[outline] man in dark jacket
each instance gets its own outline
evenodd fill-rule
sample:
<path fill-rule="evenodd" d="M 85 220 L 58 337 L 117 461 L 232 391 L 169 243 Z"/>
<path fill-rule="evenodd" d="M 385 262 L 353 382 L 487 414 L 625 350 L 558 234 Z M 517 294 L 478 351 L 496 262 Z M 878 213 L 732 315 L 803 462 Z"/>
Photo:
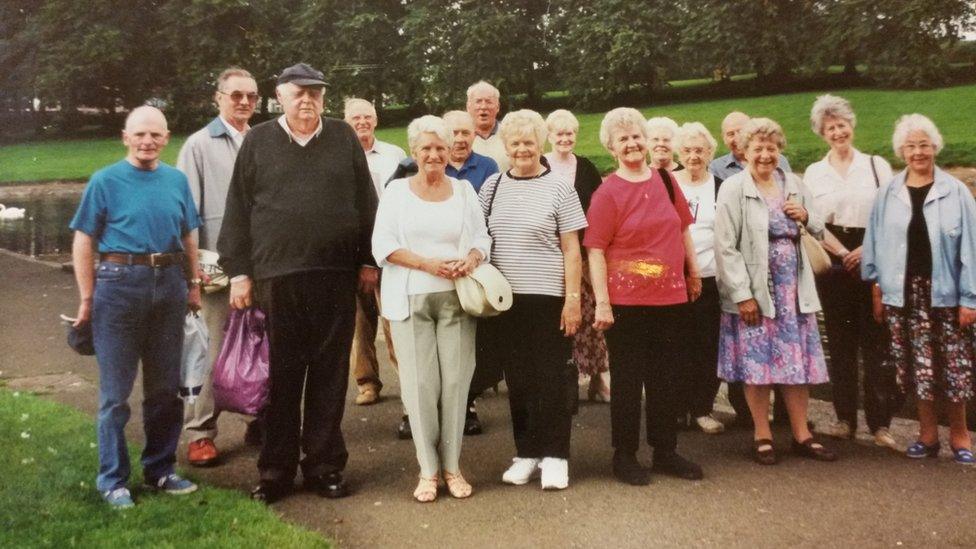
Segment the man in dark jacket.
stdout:
<path fill-rule="evenodd" d="M 270 391 L 265 413 L 265 435 L 258 464 L 261 479 L 251 498 L 271 503 L 291 492 L 302 449 L 305 455 L 300 461 L 305 487 L 326 498 L 344 497 L 348 492 L 341 474 L 348 457 L 341 431 L 349 371 L 349 357 L 354 327 L 356 290 L 372 293 L 377 275 L 370 244 L 377 199 L 364 153 L 355 133 L 344 121 L 322 117 L 325 84 L 322 73 L 303 63 L 285 69 L 277 81 L 277 98 L 286 114 L 250 129 L 238 154 L 227 199 L 225 215 L 217 245 L 223 270 L 231 277 L 230 306 L 239 309 L 256 304 L 267 314 L 270 349 Z"/>

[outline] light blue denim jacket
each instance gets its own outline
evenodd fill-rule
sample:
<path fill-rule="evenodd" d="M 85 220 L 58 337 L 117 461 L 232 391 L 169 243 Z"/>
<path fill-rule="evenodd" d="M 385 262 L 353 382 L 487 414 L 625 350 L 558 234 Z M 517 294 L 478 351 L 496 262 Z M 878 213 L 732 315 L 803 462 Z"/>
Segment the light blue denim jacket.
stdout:
<path fill-rule="evenodd" d="M 923 212 L 927 227 L 932 254 L 931 297 L 933 307 L 948 307 L 963 306 L 976 309 L 976 203 L 966 184 L 936 167 L 933 186 L 924 201 Z M 912 213 L 911 200 L 905 184 L 907 171 L 903 171 L 879 192 L 873 207 L 863 244 L 861 269 L 864 280 L 877 282 L 881 289 L 883 304 L 899 307 L 904 306 L 904 284 L 907 255 L 907 232 Z"/>

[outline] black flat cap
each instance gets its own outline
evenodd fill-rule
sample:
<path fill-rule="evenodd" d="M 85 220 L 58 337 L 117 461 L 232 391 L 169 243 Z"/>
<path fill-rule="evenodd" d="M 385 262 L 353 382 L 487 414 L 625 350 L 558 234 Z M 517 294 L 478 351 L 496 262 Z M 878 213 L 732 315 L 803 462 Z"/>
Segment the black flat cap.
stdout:
<path fill-rule="evenodd" d="M 66 328 L 67 334 L 67 341 L 70 347 L 78 353 L 85 356 L 91 356 L 95 354 L 93 342 L 93 334 L 90 322 L 86 322 L 79 327 L 75 327 L 69 324 Z"/>
<path fill-rule="evenodd" d="M 277 84 L 293 83 L 299 86 L 326 86 L 323 73 L 317 70 L 305 63 L 299 63 L 285 69 L 280 75 L 277 80 Z"/>

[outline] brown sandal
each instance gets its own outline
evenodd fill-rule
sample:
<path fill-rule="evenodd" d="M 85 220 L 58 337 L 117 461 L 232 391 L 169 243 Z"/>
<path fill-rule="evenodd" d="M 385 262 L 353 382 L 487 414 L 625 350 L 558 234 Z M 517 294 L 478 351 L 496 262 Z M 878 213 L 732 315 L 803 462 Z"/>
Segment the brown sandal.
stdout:
<path fill-rule="evenodd" d="M 431 478 L 427 478 L 420 476 L 418 484 L 413 494 L 414 499 L 421 503 L 430 503 L 436 501 L 438 493 L 439 478 L 436 475 Z"/>
<path fill-rule="evenodd" d="M 461 499 L 466 498 L 471 496 L 473 490 L 471 486 L 460 473 L 455 474 L 444 472 L 444 478 L 446 482 L 449 493 L 455 498 Z"/>
<path fill-rule="evenodd" d="M 813 437 L 811 437 L 800 443 L 793 438 L 792 445 L 792 451 L 799 456 L 810 458 L 815 460 L 828 462 L 837 460 L 837 454 L 826 448 L 821 444 L 815 441 Z"/>
<path fill-rule="evenodd" d="M 754 445 L 753 452 L 753 460 L 762 465 L 775 465 L 778 461 L 772 440 L 768 439 L 758 439 L 753 441 Z M 763 448 L 768 446 L 768 450 Z"/>

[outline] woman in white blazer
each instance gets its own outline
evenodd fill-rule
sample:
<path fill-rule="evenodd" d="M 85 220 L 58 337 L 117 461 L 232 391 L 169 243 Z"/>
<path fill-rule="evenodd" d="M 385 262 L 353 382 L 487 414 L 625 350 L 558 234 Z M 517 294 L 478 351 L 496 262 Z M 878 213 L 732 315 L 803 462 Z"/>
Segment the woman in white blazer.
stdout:
<path fill-rule="evenodd" d="M 391 321 L 391 333 L 398 358 L 402 400 L 407 411 L 421 471 L 418 485 L 413 495 L 420 503 L 436 500 L 439 479 L 442 472 L 451 496 L 459 498 L 469 497 L 473 490 L 460 473 L 459 460 L 468 391 L 475 364 L 475 320 L 462 310 L 453 281 L 468 274 L 488 257 L 491 243 L 477 196 L 469 183 L 446 176 L 445 172 L 453 139 L 452 133 L 440 117 L 424 116 L 408 125 L 408 143 L 418 167 L 417 175 L 390 182 L 382 196 L 377 213 L 372 242 L 374 257 L 382 269 L 381 306 L 383 316 Z"/>

